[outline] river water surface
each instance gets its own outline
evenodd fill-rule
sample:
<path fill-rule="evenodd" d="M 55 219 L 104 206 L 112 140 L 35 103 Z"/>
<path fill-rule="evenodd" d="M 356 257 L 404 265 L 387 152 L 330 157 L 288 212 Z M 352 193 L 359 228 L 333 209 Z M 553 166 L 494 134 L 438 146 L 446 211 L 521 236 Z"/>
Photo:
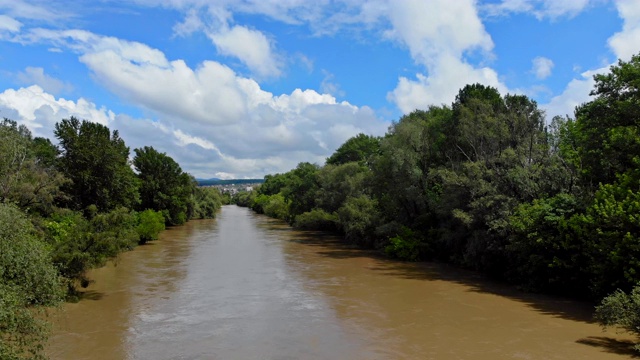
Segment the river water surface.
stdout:
<path fill-rule="evenodd" d="M 283 223 L 234 206 L 225 206 L 216 220 L 195 221 L 163 232 L 159 240 L 121 255 L 116 263 L 90 272 L 94 281 L 80 302 L 66 305 L 54 318 L 54 330 L 47 352 L 52 359 L 459 359 L 624 359 L 634 355 L 629 349 L 632 338 L 612 331 L 603 332 L 600 327 L 590 322 L 592 305 L 535 295 L 524 294 L 505 286 L 487 281 L 479 275 L 436 264 L 419 264 L 390 261 L 340 243 L 338 238 L 316 233 L 295 231 Z"/>

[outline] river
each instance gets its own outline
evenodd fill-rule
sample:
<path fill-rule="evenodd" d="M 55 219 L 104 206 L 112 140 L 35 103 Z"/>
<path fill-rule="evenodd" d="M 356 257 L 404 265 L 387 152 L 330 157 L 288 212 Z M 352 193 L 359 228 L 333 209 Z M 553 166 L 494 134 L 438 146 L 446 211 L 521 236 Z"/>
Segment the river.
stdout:
<path fill-rule="evenodd" d="M 405 263 L 387 260 L 371 252 L 355 249 L 326 234 L 296 231 L 281 222 L 235 206 L 225 206 L 216 220 L 198 220 L 163 232 L 159 240 L 121 255 L 116 262 L 90 273 L 93 282 L 80 302 L 67 304 L 52 318 L 54 329 L 46 350 L 51 359 L 432 359 L 625 359 L 633 355 L 629 348 L 633 338 L 610 330 L 606 332 L 591 322 L 592 305 L 526 293 L 487 280 L 480 275 L 433 263 Z"/>

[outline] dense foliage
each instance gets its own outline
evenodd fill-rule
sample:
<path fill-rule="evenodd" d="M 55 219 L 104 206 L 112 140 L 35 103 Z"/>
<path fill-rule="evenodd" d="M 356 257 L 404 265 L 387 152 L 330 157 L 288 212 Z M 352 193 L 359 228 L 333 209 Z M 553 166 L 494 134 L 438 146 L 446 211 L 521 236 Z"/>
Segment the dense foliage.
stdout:
<path fill-rule="evenodd" d="M 116 131 L 111 132 L 106 126 L 88 121 L 72 118 L 64 119 L 55 126 L 55 135 L 59 141 L 59 146 L 44 138 L 33 138 L 26 127 L 8 119 L 0 122 L 0 359 L 24 359 L 41 358 L 47 330 L 43 309 L 58 304 L 64 297 L 75 298 L 79 295 L 78 286 L 86 287 L 89 282 L 86 271 L 103 265 L 120 253 L 148 241 L 157 239 L 165 224 L 176 225 L 195 218 L 214 218 L 225 198 L 214 188 L 198 188 L 194 178 L 183 171 L 172 158 L 149 147 L 137 149 L 133 164 L 138 172 L 134 172 L 129 157 L 129 149 Z"/>
<path fill-rule="evenodd" d="M 62 298 L 59 274 L 52 261 L 47 245 L 36 234 L 34 227 L 24 213 L 12 205 L 0 204 L 0 359 L 12 359 L 41 358 L 43 344 L 46 339 L 46 325 L 43 320 L 42 307 L 56 305 Z"/>
<path fill-rule="evenodd" d="M 124 140 L 120 138 L 117 130 L 111 133 L 107 126 L 96 123 L 71 117 L 56 124 L 54 134 L 60 143 L 62 154 L 59 160 L 59 170 L 72 181 L 63 189 L 70 195 L 68 207 L 74 210 L 84 211 L 91 205 L 95 206 L 98 211 L 109 211 L 121 206 L 131 208 L 139 202 L 138 182 L 128 160 L 129 154 L 129 149 L 125 144 Z"/>
<path fill-rule="evenodd" d="M 135 149 L 135 155 L 133 163 L 138 173 L 138 177 L 141 181 L 140 190 L 141 203 L 139 209 L 152 209 L 163 212 L 167 225 L 179 225 L 186 222 L 191 199 L 190 196 L 196 187 L 190 175 L 183 172 L 181 168 L 171 157 L 159 152 L 152 147 L 144 147 L 140 149 Z"/>
<path fill-rule="evenodd" d="M 286 173 L 266 176 L 264 184 L 252 193 L 238 194 L 237 203 L 289 221 L 292 225 L 304 228 L 333 229 L 344 234 L 346 239 L 363 246 L 376 248 L 390 256 L 406 260 L 437 259 L 487 273 L 531 291 L 540 291 L 596 300 L 620 288 L 597 311 L 604 324 L 618 323 L 637 333 L 638 290 L 623 298 L 640 280 L 640 84 L 640 55 L 611 67 L 610 74 L 596 75 L 592 100 L 576 108 L 575 118 L 555 118 L 547 121 L 535 101 L 520 95 L 502 95 L 494 88 L 476 84 L 462 88 L 451 105 L 433 106 L 423 111 L 417 110 L 393 123 L 384 137 L 379 139 L 360 134 L 350 139 L 331 156 L 323 167 L 305 163 Z M 276 203 L 278 211 L 266 211 Z"/>

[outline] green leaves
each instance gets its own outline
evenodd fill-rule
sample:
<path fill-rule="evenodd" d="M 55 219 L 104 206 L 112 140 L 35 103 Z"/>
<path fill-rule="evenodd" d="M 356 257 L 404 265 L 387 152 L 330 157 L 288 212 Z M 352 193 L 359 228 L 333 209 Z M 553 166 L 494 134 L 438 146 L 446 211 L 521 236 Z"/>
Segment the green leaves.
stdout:
<path fill-rule="evenodd" d="M 143 244 L 149 241 L 153 240 L 157 240 L 160 232 L 165 230 L 165 222 L 162 213 L 149 209 L 138 214 L 138 220 L 137 231 L 140 238 L 139 243 Z"/>
<path fill-rule="evenodd" d="M 134 149 L 135 155 L 133 162 L 140 180 L 140 194 L 141 202 L 138 208 L 142 210 L 151 209 L 163 212 L 167 225 L 180 225 L 187 221 L 190 209 L 193 205 L 191 196 L 194 192 L 196 187 L 191 177 L 182 171 L 181 167 L 170 157 L 164 153 L 160 153 L 152 147 L 146 147 L 139 149 Z"/>
<path fill-rule="evenodd" d="M 640 286 L 635 286 L 628 294 L 619 289 L 603 299 L 600 304 L 596 307 L 595 318 L 603 327 L 610 327 L 614 326 L 619 327 L 633 334 L 640 335 Z M 640 351 L 640 344 L 636 344 L 635 349 Z"/>
<path fill-rule="evenodd" d="M 80 122 L 77 118 L 71 117 L 56 124 L 54 133 L 60 142 L 62 149 L 62 156 L 59 162 L 59 169 L 73 182 L 64 186 L 65 191 L 70 195 L 69 206 L 75 210 L 85 210 L 91 205 L 95 205 L 98 211 L 109 211 L 121 206 L 132 208 L 139 202 L 138 181 L 128 163 L 129 149 L 116 131 L 111 132 L 106 126 L 84 120 Z"/>
<path fill-rule="evenodd" d="M 36 236 L 33 226 L 22 211 L 10 205 L 0 204 L 0 340 L 0 359 L 21 359 L 42 358 L 42 346 L 46 340 L 46 326 L 39 313 L 43 307 L 57 305 L 62 299 L 63 291 L 57 270 L 52 264 L 48 247 Z"/>
<path fill-rule="evenodd" d="M 351 162 L 357 162 L 365 165 L 369 165 L 373 159 L 380 151 L 380 138 L 369 136 L 361 133 L 351 138 L 342 145 L 326 160 L 326 164 L 339 165 Z"/>

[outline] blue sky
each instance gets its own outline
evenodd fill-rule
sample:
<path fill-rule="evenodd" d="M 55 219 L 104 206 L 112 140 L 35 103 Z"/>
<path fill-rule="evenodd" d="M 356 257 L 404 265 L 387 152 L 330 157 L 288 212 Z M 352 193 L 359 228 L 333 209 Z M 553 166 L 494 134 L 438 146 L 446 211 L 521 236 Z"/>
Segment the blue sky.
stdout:
<path fill-rule="evenodd" d="M 131 148 L 150 145 L 172 157 L 196 177 L 245 178 L 286 171 L 301 161 L 321 163 L 344 141 L 360 132 L 381 136 L 392 121 L 413 110 L 452 102 L 462 85 L 478 82 L 498 88 L 501 93 L 525 94 L 537 101 L 549 120 L 556 115 L 572 115 L 575 106 L 588 100 L 594 74 L 608 71 L 609 65 L 640 52 L 640 0 L 367 0 L 93 0 L 0 0 L 0 115 L 27 125 L 35 135 L 53 138 L 54 123 L 71 116 L 98 122 L 118 130 Z"/>

